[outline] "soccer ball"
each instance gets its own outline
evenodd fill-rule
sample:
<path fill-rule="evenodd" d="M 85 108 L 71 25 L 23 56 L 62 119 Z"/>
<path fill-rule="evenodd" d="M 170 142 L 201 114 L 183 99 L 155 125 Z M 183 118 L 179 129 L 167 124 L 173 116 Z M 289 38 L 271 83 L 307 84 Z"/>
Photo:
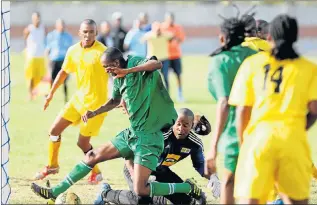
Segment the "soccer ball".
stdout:
<path fill-rule="evenodd" d="M 80 199 L 75 193 L 69 192 L 65 192 L 61 194 L 56 198 L 55 203 L 56 204 L 81 204 L 81 200 Z"/>

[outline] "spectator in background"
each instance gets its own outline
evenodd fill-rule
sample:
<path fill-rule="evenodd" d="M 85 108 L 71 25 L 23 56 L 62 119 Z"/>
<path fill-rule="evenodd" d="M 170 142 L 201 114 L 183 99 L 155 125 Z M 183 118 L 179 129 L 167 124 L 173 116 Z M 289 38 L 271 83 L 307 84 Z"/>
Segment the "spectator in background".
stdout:
<path fill-rule="evenodd" d="M 49 33 L 48 34 L 46 40 L 46 51 L 48 55 L 50 63 L 51 73 L 51 87 L 57 75 L 61 69 L 68 49 L 73 43 L 73 39 L 70 33 L 66 32 L 65 29 L 65 23 L 62 19 L 58 19 L 56 22 L 55 26 L 55 30 Z M 64 95 L 65 103 L 68 101 L 67 80 L 65 80 L 64 83 Z"/>
<path fill-rule="evenodd" d="M 141 12 L 139 15 L 139 19 L 142 29 L 143 30 L 147 32 L 151 31 L 151 24 L 148 23 L 148 14 L 144 12 Z"/>
<path fill-rule="evenodd" d="M 257 33 L 257 37 L 258 37 L 264 40 L 267 40 L 267 36 L 269 32 L 269 23 L 267 21 L 263 20 L 259 19 L 261 20 L 257 20 L 256 23 Z"/>
<path fill-rule="evenodd" d="M 100 34 L 97 36 L 97 40 L 103 44 L 108 47 L 113 47 L 114 45 L 113 37 L 111 35 L 111 26 L 109 22 L 105 21 L 103 21 L 100 25 Z"/>
<path fill-rule="evenodd" d="M 124 46 L 123 48 L 124 42 L 124 40 L 127 33 L 123 27 L 122 26 L 122 15 L 120 12 L 116 12 L 112 14 L 113 24 L 112 35 L 114 42 L 114 47 L 118 48 L 121 52 L 124 52 Z"/>
<path fill-rule="evenodd" d="M 135 20 L 132 28 L 127 34 L 124 40 L 124 49 L 129 52 L 130 55 L 133 55 L 142 57 L 146 57 L 146 44 L 142 41 L 141 40 L 146 32 L 141 29 L 141 24 L 139 20 Z"/>
<path fill-rule="evenodd" d="M 179 102 L 183 102 L 185 101 L 183 96 L 181 78 L 182 65 L 181 62 L 181 44 L 184 40 L 185 39 L 185 35 L 183 29 L 180 25 L 175 24 L 175 17 L 173 13 L 169 12 L 165 14 L 165 20 L 163 24 L 162 25 L 162 31 L 165 32 L 171 32 L 173 35 L 173 37 L 169 43 L 168 58 L 169 62 L 169 66 L 163 66 L 162 71 L 163 72 L 167 88 L 168 90 L 168 73 L 169 67 L 171 67 L 176 75 L 177 75 L 178 89 L 178 100 Z"/>
<path fill-rule="evenodd" d="M 23 34 L 26 41 L 26 47 L 25 51 L 26 56 L 25 69 L 25 76 L 28 84 L 29 90 L 29 94 L 30 100 L 34 100 L 36 93 L 36 88 L 39 84 L 45 75 L 47 70 L 46 70 L 44 54 L 45 50 L 45 37 L 47 32 L 45 26 L 41 22 L 41 18 L 40 13 L 34 12 L 32 15 L 32 24 L 28 25 L 24 30 Z"/>
<path fill-rule="evenodd" d="M 158 60 L 162 62 L 163 66 L 167 66 L 167 68 L 169 64 L 168 59 L 168 45 L 169 41 L 173 38 L 173 34 L 168 32 L 162 32 L 160 23 L 156 21 L 152 23 L 151 27 L 153 27 L 151 31 L 146 33 L 143 38 L 142 40 L 147 42 L 147 57 L 156 56 Z"/>

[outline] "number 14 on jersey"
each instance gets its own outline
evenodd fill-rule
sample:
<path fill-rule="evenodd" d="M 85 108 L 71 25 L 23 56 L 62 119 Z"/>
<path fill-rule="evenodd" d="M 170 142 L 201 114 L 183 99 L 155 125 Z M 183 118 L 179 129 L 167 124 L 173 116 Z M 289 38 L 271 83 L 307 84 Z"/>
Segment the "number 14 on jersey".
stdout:
<path fill-rule="evenodd" d="M 265 74 L 264 78 L 263 87 L 264 91 L 267 87 L 267 82 L 268 80 L 273 83 L 275 84 L 274 94 L 275 93 L 279 93 L 280 91 L 280 86 L 283 80 L 283 67 L 281 66 L 276 70 L 269 77 L 269 72 L 271 68 L 271 66 L 272 65 L 268 64 L 264 66 L 264 70 Z"/>

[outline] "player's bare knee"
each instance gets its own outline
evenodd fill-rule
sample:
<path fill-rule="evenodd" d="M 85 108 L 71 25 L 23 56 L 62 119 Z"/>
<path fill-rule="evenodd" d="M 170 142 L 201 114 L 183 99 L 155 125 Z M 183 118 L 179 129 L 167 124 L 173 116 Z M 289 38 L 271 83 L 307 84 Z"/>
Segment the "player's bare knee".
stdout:
<path fill-rule="evenodd" d="M 88 152 L 85 156 L 84 162 L 88 165 L 92 167 L 95 166 L 98 162 L 98 156 L 97 156 L 95 151 L 93 150 L 92 150 Z"/>
<path fill-rule="evenodd" d="M 49 135 L 56 136 L 60 136 L 62 132 L 60 129 L 61 128 L 57 128 L 59 127 L 53 125 L 50 130 L 49 133 Z"/>

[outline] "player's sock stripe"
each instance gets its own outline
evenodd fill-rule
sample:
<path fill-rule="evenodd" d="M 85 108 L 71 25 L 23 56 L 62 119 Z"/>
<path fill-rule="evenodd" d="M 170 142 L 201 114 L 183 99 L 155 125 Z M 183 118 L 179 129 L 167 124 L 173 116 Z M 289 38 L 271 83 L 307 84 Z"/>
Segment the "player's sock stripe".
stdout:
<path fill-rule="evenodd" d="M 176 193 L 175 192 L 175 183 L 172 183 L 172 189 L 173 187 L 172 194 Z"/>
<path fill-rule="evenodd" d="M 168 183 L 169 187 L 169 194 L 170 196 L 172 192 L 172 188 L 170 183 Z"/>
<path fill-rule="evenodd" d="M 150 185 L 150 197 L 153 197 L 153 187 L 151 182 Z"/>
<path fill-rule="evenodd" d="M 82 161 L 80 163 L 82 164 L 91 170 L 93 169 L 90 167 Z"/>
<path fill-rule="evenodd" d="M 69 175 L 66 176 L 67 180 L 67 182 L 68 180 L 70 184 L 73 185 L 74 183 L 70 177 Z"/>

